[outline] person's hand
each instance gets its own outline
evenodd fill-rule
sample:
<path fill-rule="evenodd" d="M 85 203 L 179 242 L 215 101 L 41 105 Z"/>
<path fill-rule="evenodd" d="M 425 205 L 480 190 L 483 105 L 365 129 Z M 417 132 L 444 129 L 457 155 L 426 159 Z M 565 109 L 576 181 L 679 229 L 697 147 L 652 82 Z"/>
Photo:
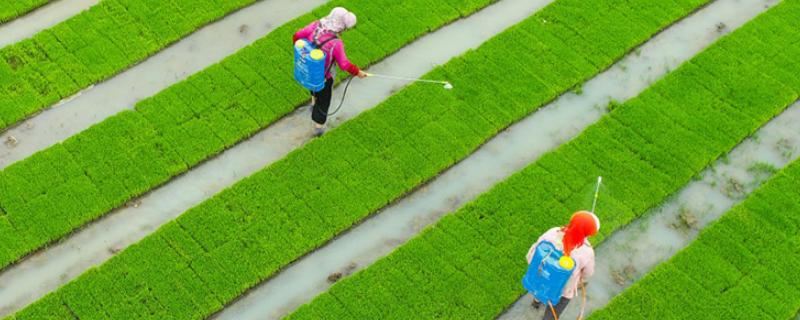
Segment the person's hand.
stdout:
<path fill-rule="evenodd" d="M 369 76 L 369 74 L 363 71 L 359 71 L 359 74 L 358 72 L 357 77 L 363 79 Z"/>

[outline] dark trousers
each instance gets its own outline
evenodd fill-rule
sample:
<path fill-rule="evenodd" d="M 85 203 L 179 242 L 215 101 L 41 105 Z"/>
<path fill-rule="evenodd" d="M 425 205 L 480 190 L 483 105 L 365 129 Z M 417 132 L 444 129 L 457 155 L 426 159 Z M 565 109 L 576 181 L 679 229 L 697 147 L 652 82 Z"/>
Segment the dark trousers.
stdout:
<path fill-rule="evenodd" d="M 571 299 L 567 299 L 562 297 L 559 301 L 554 307 L 556 314 L 560 317 L 562 313 L 567 306 Z M 552 311 L 549 305 L 542 304 L 542 307 L 546 308 L 543 320 L 553 320 L 555 319 Z"/>
<path fill-rule="evenodd" d="M 316 123 L 322 125 L 326 123 L 327 118 L 332 96 L 333 82 L 333 78 L 328 78 L 330 79 L 326 79 L 325 86 L 322 90 L 316 93 L 311 92 L 315 99 L 315 103 L 312 108 L 312 120 Z"/>

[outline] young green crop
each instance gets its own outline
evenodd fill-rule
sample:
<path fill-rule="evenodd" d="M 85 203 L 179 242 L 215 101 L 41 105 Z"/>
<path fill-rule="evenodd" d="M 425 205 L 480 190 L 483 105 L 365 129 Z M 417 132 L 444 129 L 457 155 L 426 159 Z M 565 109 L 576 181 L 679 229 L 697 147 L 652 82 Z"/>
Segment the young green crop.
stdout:
<path fill-rule="evenodd" d="M 777 45 L 779 40 L 797 44 L 800 37 L 791 27 L 773 30 L 769 40 L 759 34 L 766 26 L 796 23 L 800 8 L 783 3 L 718 42 L 635 98 L 616 108 L 573 140 L 548 154 L 456 212 L 447 216 L 389 255 L 364 270 L 338 282 L 329 290 L 291 315 L 290 319 L 413 318 L 485 319 L 494 317 L 525 293 L 520 281 L 526 267 L 524 256 L 532 242 L 547 229 L 565 223 L 570 213 L 587 207 L 585 184 L 591 185 L 595 176 L 602 175 L 606 184 L 599 206 L 603 227 L 597 241 L 656 206 L 690 180 L 705 167 L 751 134 L 760 126 L 800 97 L 800 84 L 776 80 L 771 72 L 782 65 L 786 74 L 799 74 L 800 68 L 785 68 L 790 59 L 778 57 L 788 48 Z M 748 303 L 746 313 L 740 313 L 738 300 L 751 289 L 757 302 L 770 290 L 779 294 L 763 299 L 771 309 L 768 315 L 791 315 L 800 307 L 800 278 L 791 277 L 796 266 L 797 236 L 788 242 L 767 223 L 738 221 L 726 233 L 736 236 L 714 246 L 725 248 L 718 256 L 705 254 L 694 255 L 679 266 L 655 272 L 648 291 L 635 286 L 599 319 L 654 319 L 697 318 L 725 314 L 719 318 L 762 318 Z M 741 279 L 744 273 L 778 279 L 774 286 L 756 286 L 760 279 L 748 280 L 721 302 L 718 293 Z M 759 259 L 743 246 L 762 249 L 785 279 L 769 271 L 750 273 Z M 698 279 L 692 279 L 676 269 L 701 271 L 717 267 L 715 274 L 698 283 Z M 787 210 L 790 203 L 800 209 L 797 197 L 763 212 L 800 212 Z M 798 190 L 796 177 L 793 184 L 773 185 L 776 193 Z M 800 219 L 771 216 L 776 225 L 787 223 L 797 226 Z M 790 288 L 791 304 L 779 307 L 773 304 Z M 706 306 L 728 307 L 731 314 L 710 310 Z M 764 240 L 751 239 L 750 233 L 759 234 Z M 730 263 L 719 264 L 721 257 L 729 257 Z M 782 251 L 770 250 L 768 243 L 778 246 Z M 714 81 L 714 77 L 724 75 L 725 81 Z M 794 171 L 800 176 L 800 164 Z"/>
<path fill-rule="evenodd" d="M 15 0 L 13 1 L 7 1 L 0 4 L 0 24 L 11 21 L 16 18 L 24 15 L 54 0 Z"/>
<path fill-rule="evenodd" d="M 666 262 L 661 264 L 621 294 L 615 297 L 608 306 L 592 314 L 590 319 L 634 319 L 689 318 L 750 319 L 768 318 L 781 319 L 793 319 L 800 308 L 800 281 L 795 271 L 800 260 L 796 251 L 800 244 L 800 187 L 800 161 L 795 161 L 763 185 L 744 201 L 700 233 L 697 239 Z"/>
<path fill-rule="evenodd" d="M 251 0 L 174 0 L 156 1 L 104 0 L 85 11 L 51 28 L 13 45 L 0 49 L 0 132 L 5 129 L 94 83 L 107 79 L 141 61 L 197 29 L 255 1 Z M 14 6 L 32 4 L 37 0 L 11 0 L 0 6 Z"/>
<path fill-rule="evenodd" d="M 69 233 L 73 230 L 163 183 L 269 125 L 308 99 L 308 93 L 295 83 L 291 75 L 291 35 L 315 17 L 324 16 L 335 4 L 328 4 L 279 28 L 264 38 L 213 66 L 137 104 L 135 111 L 122 112 L 58 144 L 10 166 L 0 173 L 0 205 L 12 231 L 0 234 L 0 269 L 28 253 Z M 362 65 L 375 62 L 420 36 L 493 2 L 489 0 L 459 1 L 452 3 L 433 3 L 429 0 L 411 0 L 389 6 L 376 4 L 373 0 L 351 0 L 342 4 L 364 16 L 356 29 L 343 34 L 351 58 Z M 370 20 L 381 21 L 382 26 L 366 33 Z M 390 45 L 381 39 L 393 37 L 397 43 Z M 423 12 L 436 11 L 435 17 Z"/>
<path fill-rule="evenodd" d="M 631 31 L 624 26 L 638 25 L 634 7 L 621 5 L 602 6 L 579 0 L 558 0 L 543 10 L 468 53 L 429 73 L 428 78 L 448 78 L 457 90 L 445 91 L 438 86 L 412 85 L 370 110 L 187 212 L 93 271 L 70 283 L 19 313 L 17 319 L 35 318 L 39 314 L 78 304 L 133 314 L 154 311 L 153 317 L 170 314 L 194 318 L 207 316 L 307 252 L 312 250 L 465 157 L 497 133 L 610 65 L 642 42 L 706 1 L 688 0 L 662 5 L 663 0 L 642 0 L 639 5 L 657 5 L 666 8 L 658 16 L 658 23 L 649 22 Z M 557 18 L 573 9 L 587 7 L 600 10 L 592 19 L 561 21 Z M 88 308 L 76 314 L 82 317 L 93 317 L 99 312 Z M 627 30 L 618 34 L 600 34 L 592 29 Z M 598 44 L 612 42 L 615 49 L 593 50 Z M 408 297 L 407 301 L 426 300 L 421 297 Z"/>

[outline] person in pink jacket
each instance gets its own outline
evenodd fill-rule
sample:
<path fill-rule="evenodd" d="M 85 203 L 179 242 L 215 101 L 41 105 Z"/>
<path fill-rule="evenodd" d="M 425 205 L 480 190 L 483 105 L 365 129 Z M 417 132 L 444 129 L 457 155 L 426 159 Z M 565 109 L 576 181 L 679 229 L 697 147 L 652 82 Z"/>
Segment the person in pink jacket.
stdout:
<path fill-rule="evenodd" d="M 587 238 L 596 234 L 600 227 L 600 221 L 596 215 L 587 211 L 580 211 L 573 214 L 567 226 L 551 228 L 538 238 L 528 251 L 526 258 L 529 265 L 533 258 L 534 252 L 539 243 L 543 241 L 548 241 L 552 243 L 575 261 L 575 269 L 566 284 L 559 302 L 554 306 L 552 310 L 548 309 L 545 313 L 544 319 L 556 319 L 552 311 L 559 316 L 567 306 L 571 299 L 578 294 L 579 284 L 584 283 L 593 275 L 595 266 L 594 250 Z M 539 302 L 534 299 L 534 306 L 538 308 Z"/>
<path fill-rule="evenodd" d="M 312 119 L 314 123 L 314 133 L 316 137 L 324 134 L 324 126 L 326 122 L 331 101 L 334 74 L 332 66 L 334 62 L 343 70 L 354 76 L 361 78 L 367 77 L 367 73 L 363 72 L 360 68 L 349 61 L 345 52 L 344 44 L 338 36 L 346 30 L 355 27 L 357 19 L 355 14 L 342 7 L 336 7 L 326 17 L 312 23 L 296 32 L 293 37 L 293 43 L 300 39 L 305 39 L 314 44 L 328 55 L 325 66 L 326 70 L 325 76 L 326 80 L 324 89 L 316 93 L 312 93 Z"/>

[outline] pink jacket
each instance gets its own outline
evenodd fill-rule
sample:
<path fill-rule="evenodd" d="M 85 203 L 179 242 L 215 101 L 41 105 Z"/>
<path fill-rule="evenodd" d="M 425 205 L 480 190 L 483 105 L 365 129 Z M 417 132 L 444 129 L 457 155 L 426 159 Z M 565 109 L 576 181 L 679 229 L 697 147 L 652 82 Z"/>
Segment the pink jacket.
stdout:
<path fill-rule="evenodd" d="M 574 249 L 570 255 L 576 263 L 576 268 L 567 283 L 562 293 L 563 298 L 571 299 L 577 295 L 580 281 L 585 281 L 593 275 L 595 266 L 594 250 L 587 239 L 583 245 Z M 526 256 L 527 261 L 530 265 L 536 247 L 540 242 L 545 240 L 552 243 L 562 251 L 563 247 L 562 239 L 564 234 L 561 227 L 556 227 L 550 229 L 541 236 L 530 248 Z"/>
<path fill-rule="evenodd" d="M 321 49 L 329 56 L 325 66 L 327 71 L 325 75 L 326 79 L 332 78 L 331 69 L 332 61 L 336 61 L 340 69 L 344 70 L 354 76 L 359 74 L 360 70 L 358 67 L 350 62 L 346 55 L 343 42 L 339 39 L 326 42 Z M 314 32 L 319 25 L 319 21 L 315 21 L 302 29 L 296 32 L 293 37 L 293 43 L 300 39 L 305 39 L 311 42 Z M 324 33 L 319 38 L 319 42 L 321 43 L 335 36 L 333 33 Z"/>

